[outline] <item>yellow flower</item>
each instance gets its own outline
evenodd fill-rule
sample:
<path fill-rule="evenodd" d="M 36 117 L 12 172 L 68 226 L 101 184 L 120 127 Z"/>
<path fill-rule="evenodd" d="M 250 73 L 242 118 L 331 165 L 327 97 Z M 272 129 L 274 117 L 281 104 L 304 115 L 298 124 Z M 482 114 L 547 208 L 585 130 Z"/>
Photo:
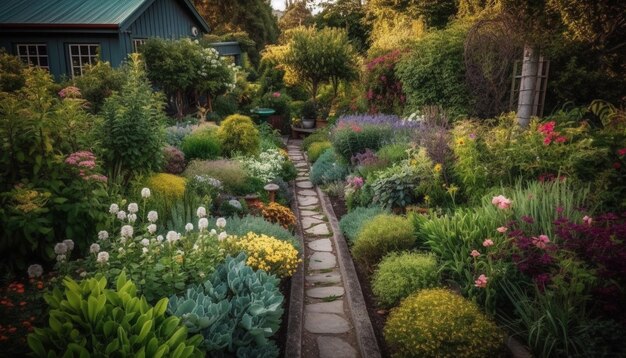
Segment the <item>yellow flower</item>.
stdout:
<path fill-rule="evenodd" d="M 434 166 L 434 168 L 433 169 L 435 173 L 437 173 L 441 172 L 442 168 L 442 164 L 438 163 Z"/>

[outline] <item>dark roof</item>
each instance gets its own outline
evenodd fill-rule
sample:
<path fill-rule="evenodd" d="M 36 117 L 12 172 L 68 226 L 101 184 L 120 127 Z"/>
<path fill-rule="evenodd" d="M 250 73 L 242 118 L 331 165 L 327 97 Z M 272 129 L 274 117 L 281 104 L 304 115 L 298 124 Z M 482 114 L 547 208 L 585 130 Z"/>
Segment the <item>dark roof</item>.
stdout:
<path fill-rule="evenodd" d="M 85 28 L 122 29 L 131 23 L 156 0 L 0 0 L 0 27 L 33 28 Z M 190 0 L 176 0 L 184 3 L 205 31 L 209 33 L 209 28 L 206 22 L 199 14 Z"/>

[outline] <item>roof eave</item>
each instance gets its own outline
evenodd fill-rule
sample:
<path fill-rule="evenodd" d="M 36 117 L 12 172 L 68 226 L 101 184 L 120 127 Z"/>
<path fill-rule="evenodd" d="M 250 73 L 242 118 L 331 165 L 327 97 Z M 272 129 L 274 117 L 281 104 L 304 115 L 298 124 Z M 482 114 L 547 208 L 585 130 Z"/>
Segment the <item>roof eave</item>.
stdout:
<path fill-rule="evenodd" d="M 4 30 L 32 30 L 30 31 L 39 30 L 73 30 L 77 29 L 90 30 L 102 30 L 116 32 L 119 28 L 119 24 L 95 24 L 73 23 L 60 24 L 42 23 L 0 23 L 0 28 Z"/>

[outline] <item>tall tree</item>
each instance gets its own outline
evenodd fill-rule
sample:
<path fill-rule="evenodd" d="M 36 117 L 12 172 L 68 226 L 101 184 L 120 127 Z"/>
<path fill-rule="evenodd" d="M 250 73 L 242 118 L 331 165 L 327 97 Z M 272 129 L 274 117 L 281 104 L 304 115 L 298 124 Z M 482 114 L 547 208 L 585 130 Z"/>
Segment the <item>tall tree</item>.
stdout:
<path fill-rule="evenodd" d="M 292 4 L 286 9 L 286 11 L 279 21 L 278 24 L 281 30 L 284 31 L 301 26 L 308 26 L 312 24 L 313 20 L 313 16 L 311 12 L 307 7 L 305 1 L 300 1 Z"/>
<path fill-rule="evenodd" d="M 380 14 L 403 14 L 413 18 L 421 18 L 428 27 L 443 28 L 450 21 L 457 11 L 457 0 L 370 0 L 367 4 L 370 12 Z"/>
<path fill-rule="evenodd" d="M 347 31 L 349 39 L 355 48 L 360 52 L 365 51 L 369 45 L 369 38 L 371 31 L 371 25 L 365 21 L 365 9 L 361 0 L 337 0 L 332 2 L 324 2 L 320 4 L 322 11 L 315 16 L 315 20 L 317 28 L 332 27 L 344 28 Z"/>

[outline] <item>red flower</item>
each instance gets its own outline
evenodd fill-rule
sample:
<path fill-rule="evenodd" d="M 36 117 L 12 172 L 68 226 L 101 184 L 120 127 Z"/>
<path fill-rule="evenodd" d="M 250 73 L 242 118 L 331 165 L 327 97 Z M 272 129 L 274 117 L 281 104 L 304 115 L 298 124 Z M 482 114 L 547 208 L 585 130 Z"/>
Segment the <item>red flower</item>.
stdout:
<path fill-rule="evenodd" d="M 619 162 L 615 162 L 614 164 L 613 162 L 613 168 L 617 170 L 621 168 L 621 164 Z"/>
<path fill-rule="evenodd" d="M 567 140 L 567 138 L 563 136 L 560 136 L 555 139 L 555 142 L 560 143 L 565 143 Z"/>
<path fill-rule="evenodd" d="M 556 123 L 553 121 L 548 122 L 540 125 L 539 124 L 538 131 L 547 135 L 551 134 L 554 130 L 555 126 Z"/>
<path fill-rule="evenodd" d="M 625 156 L 626 154 L 626 148 L 623 148 L 617 151 L 618 155 L 623 156 Z"/>
<path fill-rule="evenodd" d="M 552 141 L 551 137 L 550 136 L 546 136 L 543 141 L 544 145 L 549 145 Z"/>

